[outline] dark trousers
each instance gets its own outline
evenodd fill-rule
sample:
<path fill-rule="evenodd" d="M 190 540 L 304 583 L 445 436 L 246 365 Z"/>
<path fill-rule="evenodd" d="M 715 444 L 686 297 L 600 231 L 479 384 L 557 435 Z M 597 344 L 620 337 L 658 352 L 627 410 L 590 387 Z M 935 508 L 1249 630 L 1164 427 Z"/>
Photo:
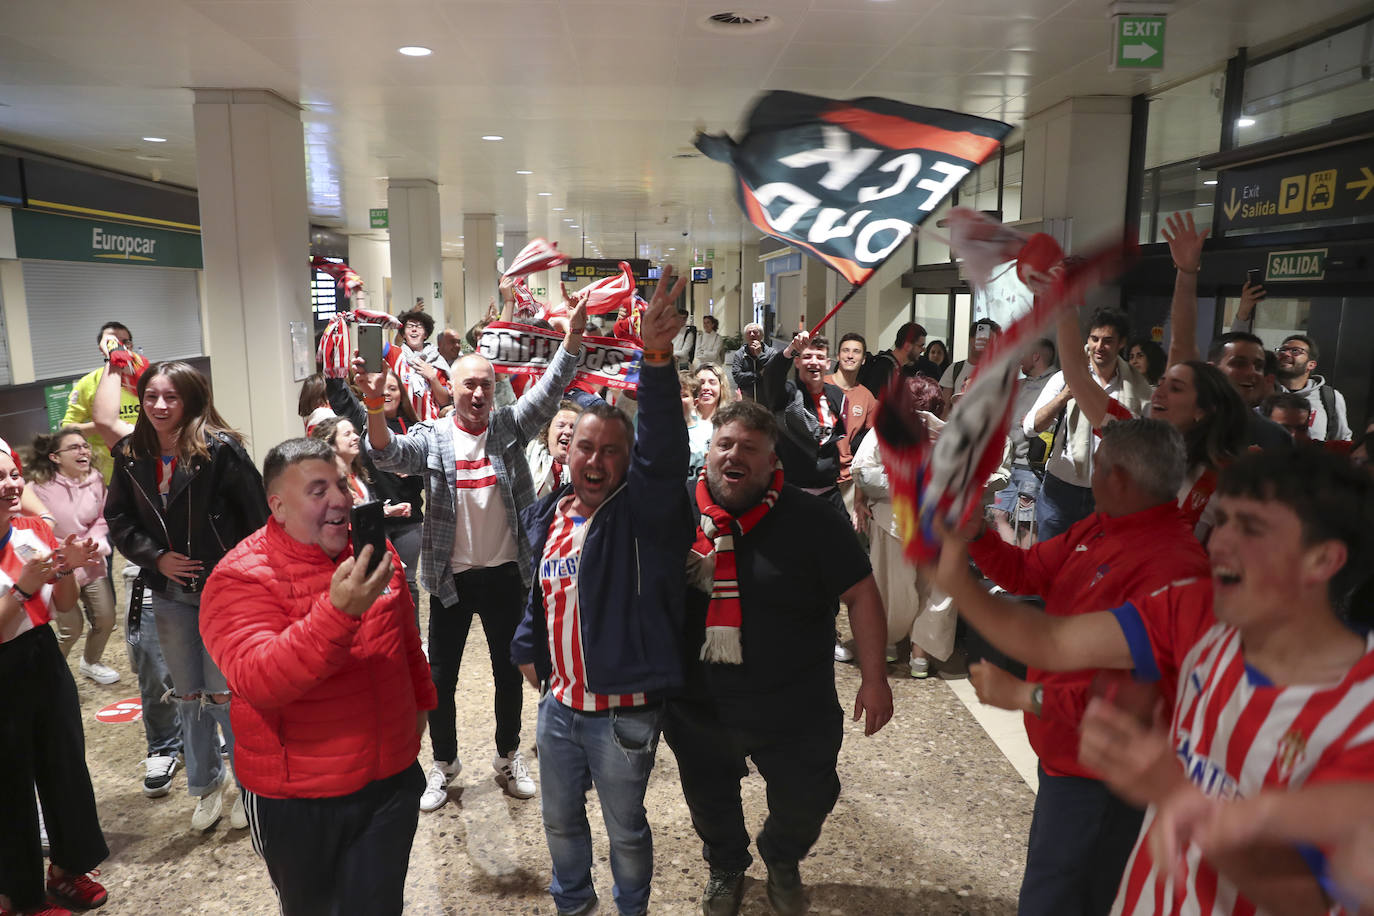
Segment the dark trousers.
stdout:
<path fill-rule="evenodd" d="M 438 706 L 429 713 L 430 736 L 436 761 L 452 762 L 457 759 L 455 691 L 459 676 L 460 665 L 474 614 L 480 617 L 487 641 L 495 688 L 496 748 L 500 757 L 519 747 L 524 678 L 510 659 L 510 648 L 521 614 L 525 590 L 516 562 L 497 567 L 474 569 L 454 575 L 459 601 L 453 605 L 444 604 L 436 595 L 431 595 L 428 648 L 432 679 L 438 694 Z"/>
<path fill-rule="evenodd" d="M 842 718 L 838 710 L 820 713 L 804 727 L 775 731 L 734 728 L 721 723 L 712 704 L 676 699 L 668 704 L 663 733 L 677 759 L 683 791 L 695 830 L 703 842 L 703 855 L 713 870 L 744 872 L 752 862 L 740 795 L 740 780 L 749 773 L 744 759 L 749 756 L 764 779 L 769 812 L 756 843 L 765 863 L 786 864 L 801 861 L 814 844 L 841 791 L 836 766 L 843 733 Z"/>
<path fill-rule="evenodd" d="M 1047 472 L 1044 477 L 1036 504 L 1036 533 L 1037 541 L 1043 542 L 1065 532 L 1075 523 L 1091 515 L 1095 510 L 1095 501 L 1091 487 L 1082 487 L 1068 483 Z"/>
<path fill-rule="evenodd" d="M 99 824 L 92 786 L 85 761 L 84 735 L 76 686 L 50 626 L 43 625 L 0 645 L 0 683 L 7 685 L 5 702 L 0 710 L 0 893 L 9 897 L 14 908 L 21 910 L 41 905 L 47 897 L 34 789 L 37 785 L 50 842 L 52 863 L 72 874 L 85 874 L 110 855 Z"/>
<path fill-rule="evenodd" d="M 347 796 L 310 799 L 275 799 L 242 790 L 254 849 L 264 859 L 285 916 L 341 916 L 345 914 L 401 915 L 408 862 L 418 819 L 418 802 L 425 785 L 424 774 L 417 762 L 395 776 L 373 782 Z"/>
<path fill-rule="evenodd" d="M 1049 776 L 1040 768 L 1038 789 L 1030 831 L 1026 866 L 1019 897 L 1018 916 L 1102 916 L 1110 911 L 1126 865 L 1140 830 L 1143 813 L 1115 797 L 1104 783 L 1086 778 Z"/>

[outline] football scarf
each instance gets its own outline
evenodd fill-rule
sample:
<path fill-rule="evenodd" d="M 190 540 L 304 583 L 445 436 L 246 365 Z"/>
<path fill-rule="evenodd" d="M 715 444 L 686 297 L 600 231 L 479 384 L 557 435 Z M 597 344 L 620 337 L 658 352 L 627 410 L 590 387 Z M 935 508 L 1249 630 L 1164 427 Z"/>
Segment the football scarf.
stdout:
<path fill-rule="evenodd" d="M 345 263 L 335 263 L 320 256 L 314 256 L 311 260 L 311 265 L 315 270 L 323 272 L 329 275 L 334 279 L 345 299 L 351 298 L 354 294 L 363 288 L 363 282 L 360 276 Z"/>
<path fill-rule="evenodd" d="M 513 384 L 523 377 L 532 380 L 542 375 L 548 369 L 564 338 L 563 333 L 547 331 L 539 327 L 497 321 L 488 324 L 480 336 L 476 352 L 491 362 L 494 371 L 515 376 Z M 589 380 L 597 387 L 603 386 L 620 390 L 637 388 L 641 349 L 621 339 L 585 335 L 573 380 Z"/>
<path fill-rule="evenodd" d="M 569 256 L 557 250 L 557 242 L 550 242 L 542 238 L 536 238 L 527 244 L 516 256 L 503 275 L 507 277 L 524 277 L 532 273 L 548 270 L 566 264 L 570 260 Z"/>
<path fill-rule="evenodd" d="M 780 462 L 775 464 L 769 487 L 760 501 L 737 517 L 716 504 L 709 491 L 705 467 L 700 471 L 694 495 L 701 514 L 697 538 L 691 551 L 701 558 L 714 557 L 713 580 L 706 620 L 705 637 L 699 656 L 703 661 L 737 665 L 743 663 L 741 634 L 742 614 L 734 548 L 735 537 L 745 537 L 763 518 L 775 504 L 783 484 L 783 470 Z"/>
<path fill-rule="evenodd" d="M 583 291 L 586 295 L 586 312 L 591 315 L 618 313 L 622 307 L 630 304 L 635 295 L 635 280 L 631 267 L 627 262 L 620 261 L 621 274 L 602 278 L 588 285 Z"/>
<path fill-rule="evenodd" d="M 379 324 L 394 329 L 400 329 L 400 322 L 391 314 L 359 308 L 350 311 L 337 313 L 327 326 L 321 337 L 316 357 L 326 378 L 347 378 L 353 355 L 347 327 L 348 323 L 368 323 Z"/>
<path fill-rule="evenodd" d="M 972 516 L 988 476 L 1000 465 L 1017 388 L 1021 354 L 1036 340 L 1045 335 L 1062 310 L 1082 301 L 1087 292 L 1119 274 L 1136 245 L 1129 240 L 1105 247 L 1068 265 L 1058 246 L 1049 236 L 1022 237 L 1017 270 L 1037 294 L 1032 309 L 990 341 L 965 393 L 955 405 L 937 441 L 932 442 L 924 421 L 914 409 L 905 387 L 892 385 L 879 401 L 874 428 L 879 437 L 893 495 L 893 510 L 909 562 L 926 563 L 938 557 L 940 543 L 933 524 L 937 517 L 953 528 Z"/>

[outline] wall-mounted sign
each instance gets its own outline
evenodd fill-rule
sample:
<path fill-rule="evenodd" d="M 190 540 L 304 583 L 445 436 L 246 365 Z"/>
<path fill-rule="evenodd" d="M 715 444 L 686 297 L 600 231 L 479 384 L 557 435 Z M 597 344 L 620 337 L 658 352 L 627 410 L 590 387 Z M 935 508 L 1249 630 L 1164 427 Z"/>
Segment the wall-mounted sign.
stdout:
<path fill-rule="evenodd" d="M 68 406 L 70 396 L 73 386 L 73 382 L 67 382 L 62 384 L 45 386 L 43 390 L 46 411 L 49 422 L 49 430 L 54 431 L 60 427 Z"/>
<path fill-rule="evenodd" d="M 369 210 L 369 218 L 370 228 L 375 229 L 385 229 L 389 228 L 389 208 L 374 208 Z"/>
<path fill-rule="evenodd" d="M 1163 70 L 1164 64 L 1166 17 L 1162 15 L 1131 16 L 1121 15 L 1113 18 L 1113 70 Z"/>
<path fill-rule="evenodd" d="M 693 267 L 691 274 L 692 282 L 697 283 L 707 282 L 713 278 L 713 268 L 705 267 Z"/>
<path fill-rule="evenodd" d="M 13 215 L 16 254 L 18 258 L 188 268 L 202 268 L 201 238 L 199 234 L 65 216 L 28 210 L 14 210 Z"/>
<path fill-rule="evenodd" d="M 1219 228 L 1225 230 L 1271 227 L 1331 220 L 1374 221 L 1374 146 L 1353 144 L 1347 146 L 1325 149 L 1279 161 L 1269 161 L 1222 171 L 1220 177 L 1220 198 L 1215 217 Z"/>
<path fill-rule="evenodd" d="M 1267 255 L 1264 283 L 1292 281 L 1312 281 L 1324 279 L 1326 261 L 1328 249 L 1315 249 L 1272 252 Z"/>
<path fill-rule="evenodd" d="M 571 259 L 562 269 L 561 278 L 564 282 L 572 282 L 580 280 L 597 279 L 621 274 L 620 259 Z M 649 262 L 645 259 L 629 259 L 627 262 L 635 276 L 641 278 L 647 277 L 649 272 Z"/>

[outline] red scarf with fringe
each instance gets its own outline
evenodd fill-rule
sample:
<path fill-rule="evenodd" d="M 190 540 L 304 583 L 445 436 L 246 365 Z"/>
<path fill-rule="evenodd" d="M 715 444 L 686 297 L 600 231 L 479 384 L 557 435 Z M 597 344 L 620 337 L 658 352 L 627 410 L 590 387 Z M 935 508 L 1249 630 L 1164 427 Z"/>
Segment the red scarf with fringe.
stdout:
<path fill-rule="evenodd" d="M 746 536 L 775 504 L 783 484 L 783 470 L 780 462 L 775 465 L 768 489 L 760 501 L 737 517 L 715 503 L 708 486 L 705 467 L 700 473 L 696 488 L 696 502 L 701 513 L 697 538 L 692 551 L 702 558 L 715 556 L 713 580 L 706 622 L 705 638 L 700 654 L 703 661 L 731 664 L 743 664 L 741 635 L 742 611 L 734 550 L 734 538 Z"/>

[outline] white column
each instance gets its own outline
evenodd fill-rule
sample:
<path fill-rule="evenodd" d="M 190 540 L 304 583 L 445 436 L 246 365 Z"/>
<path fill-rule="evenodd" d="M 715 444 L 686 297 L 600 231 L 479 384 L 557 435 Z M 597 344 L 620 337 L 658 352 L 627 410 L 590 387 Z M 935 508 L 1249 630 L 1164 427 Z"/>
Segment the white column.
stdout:
<path fill-rule="evenodd" d="M 208 322 L 205 335 L 213 342 L 214 403 L 230 424 L 248 437 L 250 450 L 259 464 L 271 446 L 302 433 L 295 409 L 299 382 L 294 378 L 289 327 L 291 321 L 310 323 L 307 204 L 302 125 L 298 106 L 267 90 L 197 89 L 193 108 Z"/>
<path fill-rule="evenodd" d="M 1131 98 L 1115 96 L 1094 96 L 1068 99 L 1026 120 L 1022 209 L 1022 220 L 1070 220 L 1069 251 L 1121 236 L 1125 213 L 1131 127 Z"/>
<path fill-rule="evenodd" d="M 445 303 L 442 264 L 442 241 L 440 231 L 440 203 L 438 183 L 428 179 L 391 179 L 388 185 L 388 210 L 392 279 L 392 303 L 394 312 L 399 314 L 415 307 L 419 298 L 440 329 L 446 326 Z"/>
<path fill-rule="evenodd" d="M 464 214 L 463 222 L 465 279 L 464 286 L 465 313 L 463 326 L 467 327 L 480 320 L 486 312 L 489 301 L 497 297 L 499 276 L 496 267 L 496 220 L 494 214 Z"/>

